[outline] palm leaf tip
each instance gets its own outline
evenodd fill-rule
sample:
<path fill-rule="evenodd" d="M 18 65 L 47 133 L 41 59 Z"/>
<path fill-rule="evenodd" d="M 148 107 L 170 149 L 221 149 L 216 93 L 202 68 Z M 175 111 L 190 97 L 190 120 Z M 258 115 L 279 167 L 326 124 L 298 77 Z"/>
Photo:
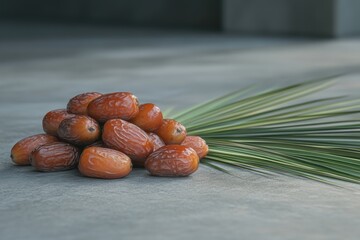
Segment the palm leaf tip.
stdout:
<path fill-rule="evenodd" d="M 351 117 L 360 112 L 360 99 L 351 100 L 341 97 L 322 98 L 310 100 L 306 97 L 325 89 L 335 81 L 332 77 L 324 79 L 297 84 L 261 92 L 255 92 L 250 88 L 238 91 L 196 106 L 173 116 L 187 127 L 189 135 L 199 135 L 207 141 L 210 151 L 203 163 L 218 170 L 225 170 L 218 164 L 223 164 L 247 169 L 260 172 L 267 171 L 293 175 L 324 182 L 333 179 L 356 183 L 360 183 L 360 121 Z"/>

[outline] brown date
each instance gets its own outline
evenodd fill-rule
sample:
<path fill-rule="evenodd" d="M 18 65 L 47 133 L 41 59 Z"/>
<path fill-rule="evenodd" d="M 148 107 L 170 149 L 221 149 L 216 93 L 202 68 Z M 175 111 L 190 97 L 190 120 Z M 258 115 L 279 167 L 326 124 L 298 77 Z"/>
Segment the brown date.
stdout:
<path fill-rule="evenodd" d="M 79 149 L 67 143 L 58 142 L 56 143 L 51 143 L 40 146 L 31 153 L 30 158 L 31 165 L 35 167 L 36 170 L 45 172 L 66 170 L 74 168 L 77 166 L 80 154 Z"/>
<path fill-rule="evenodd" d="M 133 118 L 132 118 L 130 122 L 136 125 L 142 129 L 147 132 L 152 132 L 159 128 L 161 126 L 163 118 L 162 111 L 161 113 L 160 108 L 155 105 L 151 103 L 147 103 L 139 106 L 139 113 Z"/>
<path fill-rule="evenodd" d="M 151 154 L 147 159 L 145 163 L 145 167 L 152 175 L 157 176 L 163 176 L 174 177 L 187 176 L 198 170 L 199 160 L 197 153 L 193 149 L 185 146 L 177 145 L 168 145 L 162 147 L 156 151 Z"/>
<path fill-rule="evenodd" d="M 106 94 L 99 97 L 90 102 L 87 109 L 88 115 L 100 122 L 105 122 L 111 119 L 119 119 L 128 120 L 134 117 L 138 114 L 139 109 L 138 104 L 139 106 L 138 100 L 132 93 L 128 92 L 116 92 L 114 93 Z"/>
<path fill-rule="evenodd" d="M 131 160 L 128 156 L 121 152 L 111 149 L 99 147 L 87 147 L 81 155 L 78 167 L 81 174 L 88 177 L 108 179 L 112 179 L 121 178 L 127 176 L 131 172 L 132 168 Z"/>
<path fill-rule="evenodd" d="M 86 92 L 88 93 L 84 93 L 77 95 L 69 100 L 68 104 L 67 105 L 67 111 L 70 113 L 81 115 L 87 115 L 87 108 L 89 103 L 93 100 L 101 96 L 102 96 L 102 94 L 97 92 Z"/>
<path fill-rule="evenodd" d="M 56 109 L 58 110 L 53 110 L 47 113 L 44 117 L 42 122 L 43 130 L 48 134 L 55 136 L 57 136 L 57 131 L 60 124 L 63 120 L 72 117 L 76 115 L 68 113 L 66 109 Z"/>
<path fill-rule="evenodd" d="M 181 144 L 181 143 L 185 138 L 187 134 L 186 129 L 182 124 L 172 119 L 164 119 L 161 126 L 160 127 L 155 133 L 168 145 L 173 144 Z"/>
<path fill-rule="evenodd" d="M 98 141 L 97 141 L 89 145 L 85 146 L 85 148 L 94 147 L 98 147 L 107 148 L 107 146 L 103 143 L 104 142 L 100 140 Z"/>
<path fill-rule="evenodd" d="M 157 134 L 153 133 L 148 133 L 148 135 L 154 146 L 153 152 L 154 151 L 155 151 L 161 147 L 166 145 L 165 144 L 163 141 Z"/>
<path fill-rule="evenodd" d="M 199 157 L 199 159 L 203 158 L 207 155 L 209 150 L 208 146 L 205 141 L 205 140 L 198 136 L 187 136 L 181 144 L 181 145 L 193 148 L 195 150 Z"/>
<path fill-rule="evenodd" d="M 11 150 L 11 158 L 14 163 L 18 165 L 30 165 L 30 163 L 29 158 L 32 151 L 38 147 L 45 144 L 49 143 L 58 142 L 58 140 L 56 137 L 46 134 L 38 134 L 36 135 L 30 136 L 23 139 L 16 143 Z"/>
<path fill-rule="evenodd" d="M 122 152 L 129 156 L 133 162 L 134 166 L 143 166 L 147 156 L 153 151 L 153 144 L 146 132 L 141 129 L 133 124 L 120 119 L 114 119 L 106 122 L 103 129 L 102 139 L 105 144 L 109 147 Z"/>
<path fill-rule="evenodd" d="M 64 140 L 70 143 L 81 146 L 87 145 L 93 143 L 99 139 L 101 134 L 100 127 L 96 121 L 90 117 L 83 115 L 76 115 L 76 116 L 69 118 L 63 120 L 60 124 L 57 132 L 59 137 Z"/>

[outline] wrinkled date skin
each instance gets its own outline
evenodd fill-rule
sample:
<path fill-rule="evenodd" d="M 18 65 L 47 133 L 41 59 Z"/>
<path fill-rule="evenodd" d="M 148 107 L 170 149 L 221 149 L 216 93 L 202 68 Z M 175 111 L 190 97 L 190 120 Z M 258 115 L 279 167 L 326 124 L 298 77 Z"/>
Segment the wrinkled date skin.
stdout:
<path fill-rule="evenodd" d="M 187 176 L 193 173 L 198 169 L 199 161 L 198 155 L 196 153 L 193 149 L 185 146 L 177 145 L 168 145 L 159 149 L 151 154 L 147 159 L 145 163 L 145 167 L 151 174 L 155 176 L 178 177 L 182 177 Z"/>
<path fill-rule="evenodd" d="M 47 113 L 44 117 L 42 123 L 43 128 L 44 132 L 50 135 L 57 136 L 57 131 L 60 124 L 63 120 L 72 117 L 76 116 L 73 114 L 68 113 L 66 109 L 56 109 L 58 110 L 53 110 Z"/>
<path fill-rule="evenodd" d="M 128 156 L 121 152 L 111 149 L 99 147 L 87 147 L 81 155 L 78 167 L 82 175 L 89 177 L 107 179 L 112 179 L 121 178 L 127 176 L 131 172 L 132 168 L 131 160 Z"/>
<path fill-rule="evenodd" d="M 58 139 L 56 137 L 46 134 L 38 134 L 36 135 L 30 136 L 23 139 L 16 143 L 11 150 L 11 158 L 14 163 L 18 165 L 30 165 L 29 157 L 30 157 L 31 152 L 40 146 L 45 144 L 50 143 L 58 142 Z"/>
<path fill-rule="evenodd" d="M 87 108 L 89 103 L 93 100 L 101 96 L 102 96 L 102 94 L 97 92 L 86 92 L 88 93 L 84 93 L 77 95 L 69 100 L 69 101 L 67 105 L 67 111 L 70 113 L 80 115 L 87 115 Z"/>
<path fill-rule="evenodd" d="M 129 156 L 133 162 L 134 166 L 138 166 L 139 167 L 143 166 L 145 161 L 147 157 L 153 150 L 153 143 L 149 138 L 146 132 L 141 129 L 135 125 L 120 119 L 114 119 L 106 122 L 103 129 L 102 139 L 105 144 L 109 147 L 122 152 Z"/>
<path fill-rule="evenodd" d="M 79 149 L 67 143 L 57 142 L 59 143 L 52 143 L 40 146 L 31 153 L 30 158 L 31 165 L 35 167 L 36 170 L 46 172 L 68 170 L 76 167 L 78 163 L 80 154 Z"/>
<path fill-rule="evenodd" d="M 181 144 L 181 143 L 185 138 L 187 134 L 186 129 L 182 124 L 172 119 L 164 119 L 161 126 L 160 127 L 155 133 L 168 145 L 175 144 Z"/>
<path fill-rule="evenodd" d="M 196 152 L 198 155 L 200 159 L 205 157 L 208 153 L 209 149 L 207 144 L 206 144 L 205 140 L 198 136 L 187 136 L 183 142 L 182 141 L 181 145 L 193 148 Z"/>
<path fill-rule="evenodd" d="M 139 104 L 138 100 L 132 93 L 128 92 L 117 92 L 103 95 L 90 102 L 87 109 L 88 115 L 98 121 L 102 123 L 108 120 L 113 119 L 119 119 L 128 120 L 134 117 L 138 114 L 139 108 Z"/>
<path fill-rule="evenodd" d="M 99 139 L 101 135 L 101 131 L 99 125 L 95 120 L 90 117 L 83 115 L 76 115 L 76 116 L 63 120 L 60 124 L 57 132 L 59 137 L 60 138 L 68 142 L 76 145 L 83 146 L 93 143 Z"/>
<path fill-rule="evenodd" d="M 153 144 L 154 148 L 153 147 L 153 151 L 155 151 L 160 148 L 166 145 L 165 144 L 163 141 L 157 134 L 153 133 L 148 133 L 148 135 Z"/>
<path fill-rule="evenodd" d="M 163 120 L 163 116 L 161 111 L 160 108 L 155 105 L 151 103 L 147 103 L 139 106 L 139 113 L 133 118 L 132 118 L 130 122 L 136 125 L 142 129 L 147 132 L 152 132 L 158 129 L 161 125 Z"/>

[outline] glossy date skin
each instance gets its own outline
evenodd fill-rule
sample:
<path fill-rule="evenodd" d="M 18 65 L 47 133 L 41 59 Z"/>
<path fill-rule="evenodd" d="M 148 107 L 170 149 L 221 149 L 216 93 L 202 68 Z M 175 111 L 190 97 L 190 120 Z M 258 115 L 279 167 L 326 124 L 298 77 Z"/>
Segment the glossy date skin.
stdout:
<path fill-rule="evenodd" d="M 181 145 L 193 148 L 196 152 L 198 154 L 199 158 L 200 159 L 204 158 L 208 153 L 209 149 L 207 144 L 206 144 L 205 140 L 198 136 L 187 136 L 181 144 Z"/>
<path fill-rule="evenodd" d="M 30 161 L 31 165 L 35 167 L 36 170 L 45 172 L 49 172 L 67 170 L 71 169 L 76 167 L 78 163 L 80 155 L 80 152 L 78 148 L 71 145 L 67 143 L 59 142 L 57 143 L 51 143 L 43 145 L 39 147 L 32 152 L 30 156 Z"/>
<path fill-rule="evenodd" d="M 90 102 L 87 109 L 87 114 L 99 122 L 103 123 L 111 119 L 119 119 L 128 120 L 134 117 L 138 114 L 139 110 L 139 103 L 137 98 L 132 93 L 128 92 L 116 92 L 114 93 L 106 94 L 99 97 Z"/>
<path fill-rule="evenodd" d="M 92 118 L 84 115 L 76 115 L 76 116 L 63 120 L 60 124 L 57 132 L 59 137 L 60 138 L 68 142 L 79 146 L 83 146 L 91 144 L 98 140 L 101 136 L 101 132 L 99 124 Z"/>
<path fill-rule="evenodd" d="M 70 113 L 80 115 L 87 115 L 87 108 L 89 103 L 93 100 L 101 96 L 102 96 L 102 94 L 97 92 L 86 92 L 88 93 L 84 93 L 77 95 L 69 100 L 69 101 L 67 105 L 67 111 Z"/>
<path fill-rule="evenodd" d="M 29 157 L 30 157 L 31 152 L 40 146 L 45 144 L 50 143 L 58 142 L 58 139 L 56 137 L 46 134 L 38 134 L 36 135 L 30 136 L 23 139 L 16 143 L 11 150 L 11 158 L 13 162 L 17 165 L 30 165 Z"/>
<path fill-rule="evenodd" d="M 81 155 L 78 167 L 82 175 L 89 177 L 107 179 L 114 179 L 121 178 L 127 176 L 131 172 L 132 168 L 131 160 L 128 156 L 121 152 L 111 149 L 99 147 L 87 147 Z"/>
<path fill-rule="evenodd" d="M 153 144 L 146 132 L 141 129 L 133 124 L 120 119 L 114 119 L 106 122 L 104 126 L 102 135 L 102 139 L 106 146 L 113 149 L 120 151 L 124 153 L 130 157 L 134 165 L 138 167 L 142 167 L 147 157 L 153 150 Z"/>
<path fill-rule="evenodd" d="M 149 171 L 151 175 L 157 176 L 174 177 L 183 177 L 188 176 L 193 173 L 198 169 L 199 161 L 198 156 L 195 151 L 191 148 L 179 145 L 168 145 L 159 149 L 151 154 L 147 159 L 145 163 L 145 168 Z"/>
<path fill-rule="evenodd" d="M 43 128 L 44 132 L 50 135 L 57 136 L 57 131 L 61 122 L 65 119 L 76 116 L 74 114 L 68 113 L 66 109 L 56 109 L 58 110 L 53 110 L 48 112 L 44 117 L 42 123 Z"/>
<path fill-rule="evenodd" d="M 165 144 L 163 141 L 157 134 L 153 133 L 149 132 L 151 133 L 148 133 L 148 135 L 153 144 L 154 148 L 153 147 L 153 151 L 155 151 L 160 148 L 166 145 Z"/>
<path fill-rule="evenodd" d="M 151 103 L 147 103 L 139 106 L 139 113 L 133 118 L 132 118 L 130 122 L 136 125 L 142 129 L 147 132 L 152 132 L 158 129 L 161 125 L 163 120 L 163 116 L 161 111 L 160 108 L 155 105 Z"/>
<path fill-rule="evenodd" d="M 175 120 L 171 119 L 164 119 L 159 129 L 154 132 L 168 145 L 175 144 L 181 144 L 181 143 L 185 138 L 187 134 L 186 129 L 183 125 Z"/>

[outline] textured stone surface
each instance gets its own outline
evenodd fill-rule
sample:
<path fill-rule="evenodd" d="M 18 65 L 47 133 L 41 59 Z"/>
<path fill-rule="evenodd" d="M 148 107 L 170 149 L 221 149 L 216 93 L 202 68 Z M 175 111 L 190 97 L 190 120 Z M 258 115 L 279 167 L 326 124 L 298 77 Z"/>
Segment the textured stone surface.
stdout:
<path fill-rule="evenodd" d="M 341 72 L 350 72 L 348 76 L 340 77 L 339 84 L 322 94 L 358 94 L 360 73 L 356 72 L 360 66 L 360 39 L 351 39 L 336 41 L 315 40 L 267 39 L 199 33 L 96 29 L 72 27 L 1 24 L 0 30 L 0 238 L 5 240 L 24 239 L 197 239 L 358 239 L 360 219 L 360 187 L 352 184 L 344 184 L 345 189 L 330 186 L 306 180 L 283 176 L 265 177 L 241 170 L 232 170 L 238 177 L 227 175 L 203 166 L 191 177 L 178 179 L 150 177 L 144 170 L 136 170 L 127 178 L 120 180 L 99 180 L 80 177 L 77 171 L 46 173 L 35 172 L 31 167 L 16 167 L 10 163 L 9 152 L 12 145 L 21 138 L 41 132 L 41 121 L 43 114 L 52 109 L 64 107 L 70 97 L 85 91 L 109 92 L 120 90 L 132 91 L 144 102 L 153 101 L 164 109 L 171 106 L 179 108 L 191 105 L 253 83 L 263 88 Z"/>

